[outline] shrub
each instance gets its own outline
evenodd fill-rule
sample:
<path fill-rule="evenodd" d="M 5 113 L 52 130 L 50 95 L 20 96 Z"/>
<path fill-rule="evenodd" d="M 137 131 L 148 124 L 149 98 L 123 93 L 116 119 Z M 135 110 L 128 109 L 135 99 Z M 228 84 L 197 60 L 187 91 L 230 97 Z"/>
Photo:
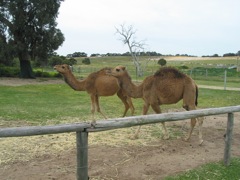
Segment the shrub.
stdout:
<path fill-rule="evenodd" d="M 20 72 L 19 68 L 15 67 L 9 67 L 2 65 L 0 65 L 0 76 L 3 77 L 19 77 Z"/>
<path fill-rule="evenodd" d="M 189 69 L 189 67 L 185 65 L 183 65 L 178 68 L 180 69 Z"/>
<path fill-rule="evenodd" d="M 87 65 L 91 64 L 90 59 L 91 58 L 84 58 L 82 61 L 83 64 L 87 64 Z"/>
<path fill-rule="evenodd" d="M 158 64 L 162 66 L 166 65 L 167 61 L 164 59 L 162 58 L 158 60 Z"/>
<path fill-rule="evenodd" d="M 54 56 L 50 58 L 48 63 L 50 67 L 51 66 L 54 66 L 58 64 L 63 64 L 63 59 L 60 57 L 58 56 Z"/>
<path fill-rule="evenodd" d="M 34 71 L 35 77 L 61 77 L 61 75 L 59 73 L 55 72 L 45 72 L 40 70 L 36 70 Z"/>

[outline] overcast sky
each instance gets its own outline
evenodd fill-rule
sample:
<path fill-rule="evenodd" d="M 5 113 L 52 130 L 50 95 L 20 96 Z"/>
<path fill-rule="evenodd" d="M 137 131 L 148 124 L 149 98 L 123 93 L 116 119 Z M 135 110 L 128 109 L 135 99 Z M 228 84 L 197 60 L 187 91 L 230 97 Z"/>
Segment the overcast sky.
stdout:
<path fill-rule="evenodd" d="M 147 45 L 144 51 L 154 51 L 164 54 L 184 54 L 200 56 L 217 54 L 221 56 L 226 53 L 235 53 L 240 50 L 240 0 L 87 0 L 83 1 L 77 0 L 65 0 L 61 5 L 57 21 L 58 25 L 65 37 L 64 43 L 57 51 L 58 54 L 65 55 L 75 52 L 84 52 L 90 55 L 94 53 L 104 54 L 109 52 L 112 53 L 123 53 L 129 51 L 127 46 L 120 41 L 115 28 L 122 24 L 129 25 L 133 25 L 136 30 L 136 41 L 144 40 Z"/>

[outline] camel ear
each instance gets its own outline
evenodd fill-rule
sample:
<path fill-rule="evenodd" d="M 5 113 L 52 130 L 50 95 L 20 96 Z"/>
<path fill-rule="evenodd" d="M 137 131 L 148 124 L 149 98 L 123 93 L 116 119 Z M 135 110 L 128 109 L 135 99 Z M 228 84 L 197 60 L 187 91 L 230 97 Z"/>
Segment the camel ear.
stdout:
<path fill-rule="evenodd" d="M 122 70 L 125 71 L 126 67 L 122 66 Z"/>

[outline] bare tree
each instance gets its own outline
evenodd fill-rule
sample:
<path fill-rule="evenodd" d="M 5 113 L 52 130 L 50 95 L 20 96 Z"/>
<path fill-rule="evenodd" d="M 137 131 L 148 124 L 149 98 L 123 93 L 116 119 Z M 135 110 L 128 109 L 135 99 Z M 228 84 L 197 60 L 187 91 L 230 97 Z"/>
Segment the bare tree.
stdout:
<path fill-rule="evenodd" d="M 125 45 L 126 43 L 128 47 L 132 57 L 132 59 L 136 68 L 138 77 L 143 75 L 143 71 L 139 58 L 140 51 L 145 49 L 144 48 L 145 44 L 144 41 L 136 41 L 136 36 L 135 38 L 136 31 L 133 27 L 133 25 L 126 27 L 125 24 L 121 24 L 118 29 L 116 26 L 116 34 L 118 34 L 120 35 L 120 39 Z"/>

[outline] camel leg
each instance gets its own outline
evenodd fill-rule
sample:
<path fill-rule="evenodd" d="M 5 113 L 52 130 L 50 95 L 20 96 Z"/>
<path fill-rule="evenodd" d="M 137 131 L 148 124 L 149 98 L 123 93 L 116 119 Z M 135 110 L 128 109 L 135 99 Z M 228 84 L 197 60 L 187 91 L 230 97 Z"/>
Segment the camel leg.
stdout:
<path fill-rule="evenodd" d="M 202 133 L 202 126 L 204 118 L 205 117 L 199 117 L 197 118 L 199 129 L 199 144 L 200 146 L 203 142 Z"/>
<path fill-rule="evenodd" d="M 95 96 L 93 95 L 91 95 L 91 109 L 92 117 L 93 121 L 91 122 L 95 123 L 96 122 L 95 117 Z"/>
<path fill-rule="evenodd" d="M 169 139 L 169 134 L 165 125 L 165 122 L 162 122 L 162 125 L 164 130 L 164 134 L 163 139 L 166 139 L 164 140 Z M 158 104 L 154 104 L 150 106 L 152 107 L 152 109 L 156 112 L 154 113 L 160 114 L 161 112 L 161 110 Z"/>
<path fill-rule="evenodd" d="M 196 124 L 196 118 L 192 118 L 191 121 L 191 125 L 190 129 L 188 133 L 188 135 L 185 139 L 185 141 L 189 141 L 189 139 L 190 139 L 194 128 Z"/>
<path fill-rule="evenodd" d="M 99 98 L 96 94 L 95 97 L 95 104 L 97 109 L 97 113 L 98 112 L 105 118 L 103 119 L 107 119 L 107 118 L 101 111 L 99 103 Z"/>
<path fill-rule="evenodd" d="M 190 129 L 188 133 L 188 135 L 185 139 L 185 141 L 189 141 L 189 139 L 190 139 L 194 128 L 196 124 L 196 122 L 198 122 L 199 134 L 199 144 L 200 146 L 203 142 L 202 133 L 202 131 L 203 117 L 200 117 L 196 118 L 192 118 L 191 121 L 191 125 Z M 187 109 L 187 106 L 183 107 L 187 110 L 194 110 L 196 109 L 195 105 L 194 107 L 189 106 Z"/>
<path fill-rule="evenodd" d="M 148 111 L 150 104 L 146 102 L 145 101 L 143 108 L 143 115 L 146 115 Z M 135 133 L 134 138 L 137 139 L 138 137 L 139 131 L 140 133 L 141 126 L 139 126 L 139 127 Z"/>
<path fill-rule="evenodd" d="M 123 103 L 125 107 L 125 109 L 122 117 L 125 117 L 127 112 L 129 108 L 129 105 L 127 101 L 127 96 L 124 96 L 122 90 L 119 90 L 117 93 L 117 95 L 121 100 Z"/>
<path fill-rule="evenodd" d="M 130 107 L 131 111 L 131 115 L 133 116 L 135 111 L 134 105 L 133 105 L 131 97 L 127 97 L 127 101 Z"/>

